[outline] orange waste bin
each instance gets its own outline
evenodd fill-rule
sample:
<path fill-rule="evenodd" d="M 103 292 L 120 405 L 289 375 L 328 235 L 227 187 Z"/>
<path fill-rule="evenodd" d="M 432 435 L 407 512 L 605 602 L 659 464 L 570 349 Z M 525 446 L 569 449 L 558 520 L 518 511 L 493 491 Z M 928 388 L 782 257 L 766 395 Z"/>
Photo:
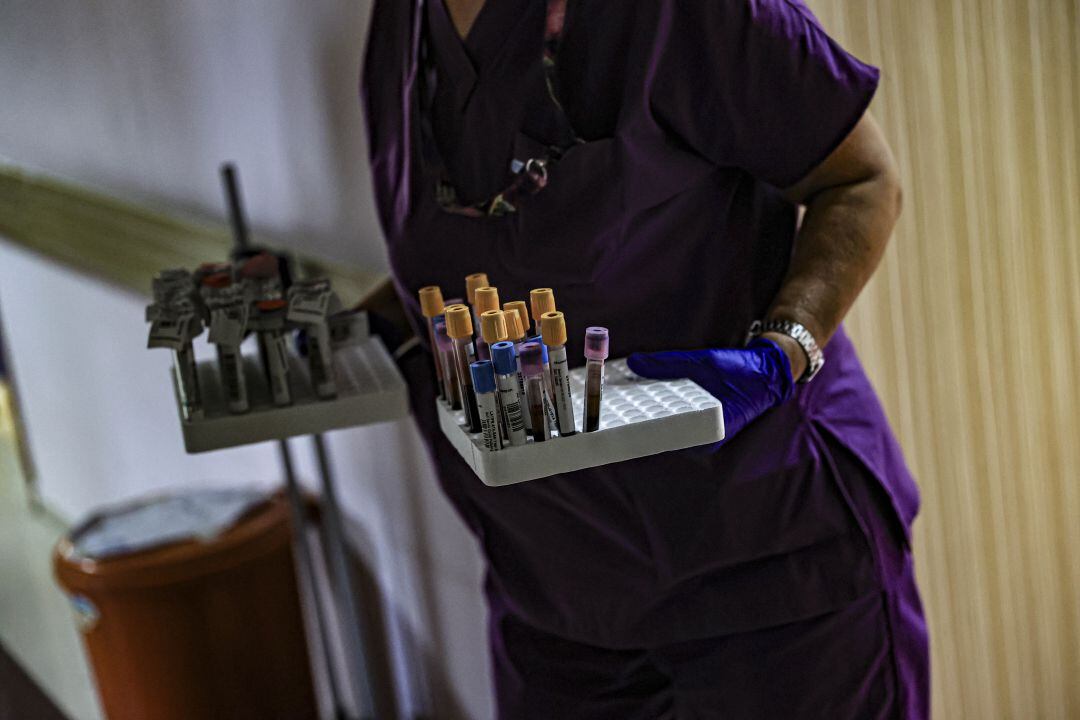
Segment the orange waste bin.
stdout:
<path fill-rule="evenodd" d="M 185 541 L 99 560 L 81 558 L 69 537 L 60 541 L 54 555 L 54 569 L 59 582 L 72 599 L 106 716 L 111 720 L 191 720 L 207 718 L 297 720 L 318 717 L 294 567 L 287 507 L 283 498 L 276 495 L 244 515 L 231 527 L 209 541 Z"/>

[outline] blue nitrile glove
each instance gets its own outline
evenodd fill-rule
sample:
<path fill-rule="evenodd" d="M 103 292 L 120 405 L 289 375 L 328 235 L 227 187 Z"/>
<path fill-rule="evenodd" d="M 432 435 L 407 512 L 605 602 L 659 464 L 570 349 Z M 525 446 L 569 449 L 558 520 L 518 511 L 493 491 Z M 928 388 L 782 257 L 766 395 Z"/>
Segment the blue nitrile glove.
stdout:
<path fill-rule="evenodd" d="M 774 342 L 761 337 L 753 339 L 744 349 L 720 349 L 647 353 L 634 353 L 627 358 L 627 366 L 636 374 L 649 379 L 690 379 L 721 401 L 725 425 L 725 442 L 764 412 L 785 402 L 793 396 L 794 388 L 789 359 L 783 350 Z"/>

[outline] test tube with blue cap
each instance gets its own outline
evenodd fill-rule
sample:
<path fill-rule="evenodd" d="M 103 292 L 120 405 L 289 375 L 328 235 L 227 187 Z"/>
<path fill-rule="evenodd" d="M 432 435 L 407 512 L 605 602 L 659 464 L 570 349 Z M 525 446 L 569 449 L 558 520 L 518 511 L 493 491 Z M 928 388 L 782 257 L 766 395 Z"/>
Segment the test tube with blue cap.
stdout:
<path fill-rule="evenodd" d="M 541 356 L 543 399 L 543 407 L 548 419 L 550 427 L 555 428 L 558 424 L 553 401 L 554 393 L 554 388 L 550 365 L 548 347 L 544 344 L 541 334 L 534 337 L 529 338 L 528 342 L 537 344 L 540 350 Z"/>
<path fill-rule="evenodd" d="M 526 444 L 527 436 L 523 408 L 523 398 L 519 389 L 517 360 L 514 343 L 509 341 L 502 341 L 491 345 L 491 352 L 503 425 L 508 439 L 511 445 L 517 446 Z"/>
<path fill-rule="evenodd" d="M 470 372 L 475 390 L 483 444 L 484 448 L 490 451 L 500 450 L 502 446 L 495 376 L 491 360 L 482 360 L 470 364 Z"/>

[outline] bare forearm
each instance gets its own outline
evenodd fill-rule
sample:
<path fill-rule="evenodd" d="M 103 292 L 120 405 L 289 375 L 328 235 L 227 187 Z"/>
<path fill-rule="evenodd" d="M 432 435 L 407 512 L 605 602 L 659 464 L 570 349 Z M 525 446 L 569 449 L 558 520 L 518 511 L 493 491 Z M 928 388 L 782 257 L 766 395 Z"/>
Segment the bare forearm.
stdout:
<path fill-rule="evenodd" d="M 900 212 L 901 200 L 899 180 L 889 171 L 849 184 L 824 189 L 810 200 L 796 241 L 789 271 L 768 313 L 768 317 L 793 320 L 806 326 L 823 347 L 829 340 L 878 265 Z M 769 336 L 778 341 L 792 360 L 793 375 L 802 375 L 806 360 L 799 346 L 787 336 Z"/>

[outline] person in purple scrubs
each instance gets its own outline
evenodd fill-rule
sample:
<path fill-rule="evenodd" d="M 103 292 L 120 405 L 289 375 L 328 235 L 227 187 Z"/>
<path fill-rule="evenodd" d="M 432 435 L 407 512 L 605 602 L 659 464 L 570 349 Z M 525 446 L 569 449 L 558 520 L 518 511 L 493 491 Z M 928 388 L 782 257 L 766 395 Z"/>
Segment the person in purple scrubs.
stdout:
<path fill-rule="evenodd" d="M 375 0 L 361 91 L 369 130 L 374 187 L 397 293 L 415 328 L 423 328 L 416 290 L 439 284 L 447 297 L 461 295 L 467 273 L 486 272 L 504 300 L 526 298 L 531 287 L 552 287 L 570 328 L 569 356 L 581 364 L 585 326 L 609 327 L 612 357 L 629 356 L 632 369 L 650 377 L 690 377 L 723 401 L 728 437 L 720 446 L 671 452 L 496 489 L 482 484 L 437 430 L 431 360 L 425 350 L 403 358 L 416 418 L 431 449 L 442 487 L 485 551 L 495 700 L 500 718 L 829 718 L 924 718 L 929 716 L 928 638 L 912 565 L 910 527 L 919 507 L 918 491 L 841 321 L 878 263 L 901 208 L 898 172 L 886 141 L 867 112 L 880 72 L 854 58 L 830 38 L 801 0 Z"/>

